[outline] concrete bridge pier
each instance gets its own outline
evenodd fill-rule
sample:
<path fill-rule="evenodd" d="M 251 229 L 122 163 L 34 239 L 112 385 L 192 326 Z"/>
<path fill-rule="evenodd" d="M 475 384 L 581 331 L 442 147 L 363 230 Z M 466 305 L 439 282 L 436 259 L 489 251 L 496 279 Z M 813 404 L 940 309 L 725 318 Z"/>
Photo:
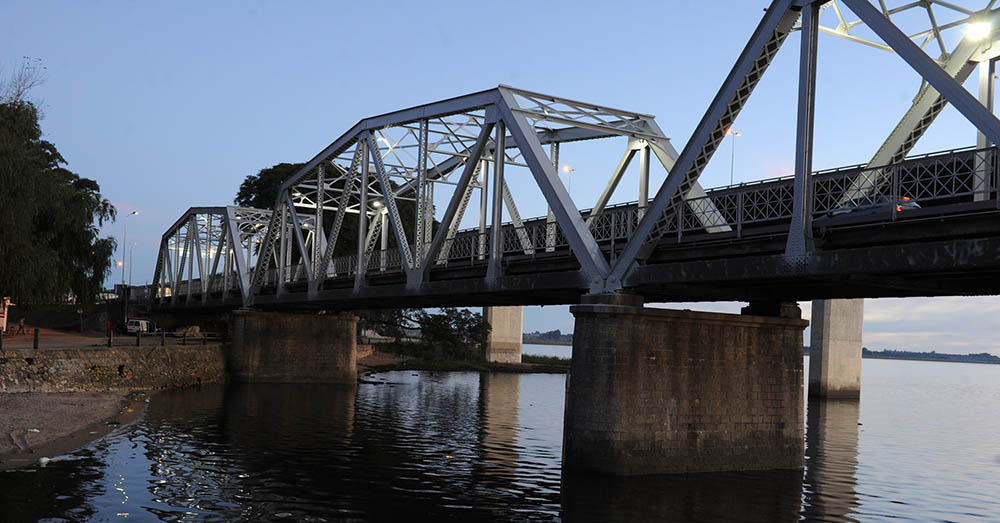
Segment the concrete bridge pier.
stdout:
<path fill-rule="evenodd" d="M 484 355 L 484 360 L 488 362 L 509 363 L 521 363 L 522 349 L 523 314 L 524 306 L 505 306 L 503 307 L 484 307 L 483 314 L 491 329 Z"/>
<path fill-rule="evenodd" d="M 811 398 L 859 399 L 861 387 L 862 339 L 864 299 L 838 299 L 836 300 L 813 300 L 812 305 L 812 325 L 810 341 L 810 364 L 808 393 Z"/>
<path fill-rule="evenodd" d="M 232 313 L 231 326 L 231 345 L 226 356 L 226 363 L 230 378 L 244 382 L 298 383 L 338 383 L 353 384 L 357 382 L 356 363 L 357 359 L 356 342 L 357 317 L 349 313 L 325 314 L 304 314 L 237 310 Z"/>
<path fill-rule="evenodd" d="M 725 314 L 645 308 L 641 296 L 622 294 L 584 295 L 581 304 L 570 308 L 575 317 L 573 356 L 567 390 L 564 424 L 564 467 L 568 470 L 588 471 L 615 475 L 631 475 L 742 470 L 793 469 L 803 467 L 803 385 L 802 333 L 806 325 L 796 304 L 751 304 L 747 312 L 771 312 L 772 316 Z"/>

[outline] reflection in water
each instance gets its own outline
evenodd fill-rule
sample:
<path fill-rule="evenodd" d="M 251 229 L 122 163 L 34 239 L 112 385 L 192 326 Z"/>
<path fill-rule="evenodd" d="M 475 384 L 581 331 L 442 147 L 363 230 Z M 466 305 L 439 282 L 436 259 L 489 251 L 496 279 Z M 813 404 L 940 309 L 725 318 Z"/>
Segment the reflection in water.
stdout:
<path fill-rule="evenodd" d="M 739 472 L 678 475 L 623 477 L 598 476 L 564 473 L 562 490 L 564 518 L 571 522 L 731 521 L 735 519 L 743 521 L 779 522 L 798 521 L 801 503 L 802 472 L 797 470 Z"/>
<path fill-rule="evenodd" d="M 995 413 L 1000 399 L 1000 368 L 946 363 L 925 365 L 871 361 L 866 366 L 884 374 L 866 382 L 868 394 L 862 403 L 829 401 L 808 403 L 807 470 L 801 471 L 727 473 L 629 478 L 562 474 L 560 457 L 565 376 L 406 371 L 375 374 L 380 383 L 346 387 L 313 385 L 222 385 L 167 392 L 153 396 L 144 419 L 103 441 L 42 468 L 0 472 L 0 521 L 51 519 L 112 520 L 128 513 L 130 519 L 198 520 L 395 521 L 730 521 L 843 520 L 892 516 L 917 520 L 991 520 L 1000 510 L 995 494 L 1000 488 L 995 435 L 1000 429 Z M 858 436 L 859 415 L 867 429 Z"/>
<path fill-rule="evenodd" d="M 499 491 L 509 491 L 510 478 L 514 476 L 520 460 L 518 437 L 520 426 L 518 413 L 519 407 L 520 373 L 508 373 L 485 372 L 479 375 L 480 425 L 479 438 L 482 457 L 476 464 L 475 472 L 486 488 L 495 489 Z"/>
<path fill-rule="evenodd" d="M 74 454 L 75 460 L 53 460 L 45 468 L 36 465 L 12 471 L 0 471 L 0 521 L 37 521 L 45 519 L 64 518 L 68 520 L 81 521 L 94 519 L 96 510 L 91 500 L 106 494 L 105 479 L 106 464 L 101 450 L 83 450 Z"/>
<path fill-rule="evenodd" d="M 831 521 L 853 520 L 859 504 L 857 493 L 859 402 L 855 400 L 827 400 L 808 402 L 806 445 L 806 459 L 807 463 L 804 493 L 804 514 L 811 519 Z"/>

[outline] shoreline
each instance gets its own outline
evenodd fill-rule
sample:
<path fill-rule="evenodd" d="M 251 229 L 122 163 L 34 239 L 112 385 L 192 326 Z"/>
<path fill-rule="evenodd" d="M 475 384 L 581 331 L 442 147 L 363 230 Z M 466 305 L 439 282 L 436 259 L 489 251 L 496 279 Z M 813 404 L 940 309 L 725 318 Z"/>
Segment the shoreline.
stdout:
<path fill-rule="evenodd" d="M 12 406 L 22 414 L 29 412 L 37 418 L 33 420 L 8 416 L 0 422 L 0 470 L 20 468 L 39 463 L 40 459 L 66 455 L 99 441 L 115 431 L 130 425 L 139 419 L 145 411 L 146 401 L 151 393 L 143 391 L 119 391 L 115 392 L 17 392 L 0 394 L 0 404 L 6 409 Z"/>
<path fill-rule="evenodd" d="M 376 348 L 372 354 L 364 358 L 358 359 L 357 364 L 359 383 L 367 383 L 363 377 L 375 372 L 395 371 L 402 370 L 489 372 L 531 373 L 553 373 L 566 374 L 569 370 L 569 366 L 534 363 L 491 363 L 468 360 L 426 360 L 390 352 L 381 351 Z"/>

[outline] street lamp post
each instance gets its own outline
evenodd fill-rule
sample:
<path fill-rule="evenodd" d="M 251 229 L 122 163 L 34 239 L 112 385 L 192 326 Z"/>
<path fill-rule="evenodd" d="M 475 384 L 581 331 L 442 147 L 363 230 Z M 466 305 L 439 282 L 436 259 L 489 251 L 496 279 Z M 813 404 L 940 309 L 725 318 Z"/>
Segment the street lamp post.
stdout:
<path fill-rule="evenodd" d="M 564 165 L 562 169 L 567 175 L 567 191 L 572 198 L 571 192 L 572 184 L 572 180 L 571 175 L 576 172 L 576 168 L 572 168 L 568 165 Z"/>
<path fill-rule="evenodd" d="M 138 242 L 133 242 L 130 246 L 128 263 L 129 267 L 129 271 L 128 284 L 130 288 L 132 285 L 132 258 L 134 247 Z"/>
<path fill-rule="evenodd" d="M 122 271 L 122 285 L 125 286 L 125 268 L 124 263 L 125 253 L 124 249 L 127 244 L 127 220 L 129 217 L 138 215 L 140 213 L 136 210 L 134 210 L 124 217 L 123 224 L 124 230 L 123 235 L 122 250 L 122 261 L 121 265 Z M 131 260 L 129 260 L 129 265 L 131 270 Z"/>
<path fill-rule="evenodd" d="M 734 181 L 734 171 L 735 151 L 735 147 L 736 137 L 741 136 L 741 133 L 730 128 L 728 128 L 725 134 L 732 136 L 731 161 L 731 174 L 730 185 L 733 185 Z"/>

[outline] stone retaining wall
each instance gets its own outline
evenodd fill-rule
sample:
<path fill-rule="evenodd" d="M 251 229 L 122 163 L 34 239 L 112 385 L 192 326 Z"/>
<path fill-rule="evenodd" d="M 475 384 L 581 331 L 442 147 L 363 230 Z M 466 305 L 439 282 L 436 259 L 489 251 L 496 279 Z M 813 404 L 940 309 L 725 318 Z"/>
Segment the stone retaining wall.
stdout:
<path fill-rule="evenodd" d="M 110 390 L 149 390 L 225 381 L 225 358 L 222 344 L 200 346 L 173 346 L 58 349 L 34 350 L 27 349 L 9 350 L 0 353 L 0 392 L 84 392 Z"/>

